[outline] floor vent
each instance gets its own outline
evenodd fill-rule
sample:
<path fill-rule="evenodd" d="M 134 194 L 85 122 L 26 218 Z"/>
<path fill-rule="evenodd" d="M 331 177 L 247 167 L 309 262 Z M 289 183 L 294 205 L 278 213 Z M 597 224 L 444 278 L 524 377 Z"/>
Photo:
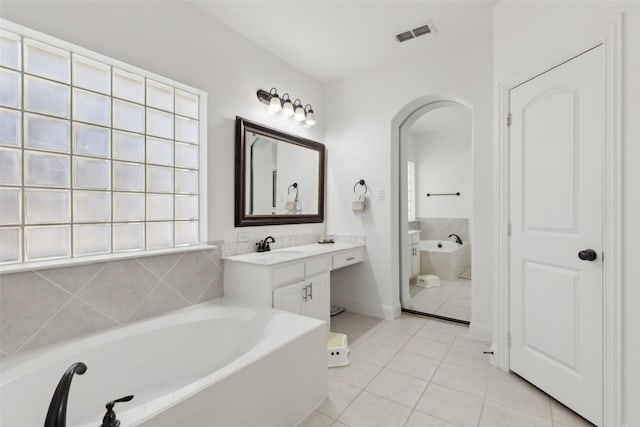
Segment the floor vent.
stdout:
<path fill-rule="evenodd" d="M 395 37 L 398 42 L 404 42 L 426 34 L 432 33 L 433 29 L 432 25 L 427 24 L 413 29 L 396 35 Z"/>

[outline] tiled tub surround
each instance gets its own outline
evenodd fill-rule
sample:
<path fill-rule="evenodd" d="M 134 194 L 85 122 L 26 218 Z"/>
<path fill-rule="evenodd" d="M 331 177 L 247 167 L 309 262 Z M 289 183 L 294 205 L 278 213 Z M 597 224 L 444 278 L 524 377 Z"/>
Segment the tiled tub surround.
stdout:
<path fill-rule="evenodd" d="M 441 249 L 436 248 L 440 240 L 421 240 L 419 244 L 420 254 L 420 274 L 434 274 L 442 279 L 451 280 L 458 280 L 461 274 L 471 266 L 471 255 L 470 246 L 467 242 L 462 245 L 448 241 L 442 243 L 444 247 Z"/>
<path fill-rule="evenodd" d="M 3 357 L 11 355 L 175 310 L 207 300 L 223 297 L 223 265 L 219 247 L 214 249 L 106 262 L 84 265 L 0 275 L 0 350 Z"/>
<path fill-rule="evenodd" d="M 459 235 L 463 242 L 470 242 L 469 225 L 469 220 L 466 218 L 418 218 L 419 228 L 421 231 L 421 240 L 451 240 L 448 236 L 453 233 Z"/>

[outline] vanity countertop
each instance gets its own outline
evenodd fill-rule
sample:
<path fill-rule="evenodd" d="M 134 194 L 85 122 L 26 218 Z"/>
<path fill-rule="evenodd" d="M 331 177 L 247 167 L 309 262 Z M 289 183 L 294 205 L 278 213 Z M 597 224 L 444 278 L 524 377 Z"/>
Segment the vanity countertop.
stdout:
<path fill-rule="evenodd" d="M 245 254 L 223 257 L 224 260 L 238 262 L 267 266 L 294 261 L 316 256 L 325 255 L 332 255 L 336 253 L 352 249 L 364 247 L 366 245 L 359 243 L 349 243 L 338 242 L 330 244 L 321 244 L 317 243 L 299 246 L 276 249 L 266 252 L 253 252 Z"/>

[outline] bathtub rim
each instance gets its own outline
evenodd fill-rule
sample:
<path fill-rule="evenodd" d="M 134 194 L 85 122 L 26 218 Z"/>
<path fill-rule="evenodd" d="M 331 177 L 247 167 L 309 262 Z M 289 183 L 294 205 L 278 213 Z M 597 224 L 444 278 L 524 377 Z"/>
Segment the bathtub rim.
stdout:
<path fill-rule="evenodd" d="M 426 239 L 418 241 L 418 247 L 420 252 L 446 253 L 452 254 L 464 248 L 465 247 L 469 246 L 469 242 L 464 242 L 463 244 L 459 244 L 455 242 L 451 241 L 434 239 Z M 434 242 L 434 244 L 440 243 L 444 243 L 451 247 L 451 250 L 449 250 L 445 247 L 441 248 L 427 249 L 424 248 L 423 242 Z"/>
<path fill-rule="evenodd" d="M 110 342 L 150 331 L 192 322 L 220 318 L 231 318 L 220 314 L 240 310 L 249 313 L 259 311 L 270 314 L 269 319 L 280 317 L 292 317 L 302 322 L 295 330 L 287 332 L 286 337 L 273 337 L 276 342 L 270 342 L 262 337 L 243 354 L 229 363 L 190 383 L 138 405 L 127 409 L 123 408 L 118 412 L 120 420 L 127 425 L 136 425 L 147 421 L 166 409 L 174 406 L 249 365 L 284 347 L 316 329 L 327 329 L 324 321 L 297 314 L 223 298 L 207 301 L 177 310 L 93 333 L 8 357 L 0 365 L 0 389 L 7 384 L 33 372 L 59 362 L 73 354 L 79 354 Z M 89 424 L 81 424 L 81 426 L 91 426 L 100 421 L 97 419 Z M 151 323 L 157 324 L 152 328 L 148 328 Z M 206 313 L 219 315 L 206 316 Z"/>

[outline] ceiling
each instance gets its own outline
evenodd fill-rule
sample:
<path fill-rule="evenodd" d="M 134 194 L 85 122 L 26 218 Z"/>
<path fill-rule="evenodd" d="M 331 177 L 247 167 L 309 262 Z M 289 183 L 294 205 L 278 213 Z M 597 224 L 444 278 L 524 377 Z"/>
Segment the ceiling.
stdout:
<path fill-rule="evenodd" d="M 191 0 L 196 7 L 317 80 L 326 84 L 392 63 L 430 54 L 435 51 L 452 47 L 492 33 L 492 9 L 496 1 L 483 0 L 467 1 L 458 0 L 438 1 L 370 1 L 364 0 L 342 1 L 268 1 L 221 1 Z M 421 26 L 427 23 L 433 23 L 436 32 L 401 43 L 395 40 L 396 34 Z"/>
<path fill-rule="evenodd" d="M 471 127 L 471 114 L 467 111 L 459 107 L 442 107 L 431 111 L 420 117 L 411 127 L 409 131 L 414 134 L 420 134 L 434 132 L 440 132 L 444 131 Z"/>

